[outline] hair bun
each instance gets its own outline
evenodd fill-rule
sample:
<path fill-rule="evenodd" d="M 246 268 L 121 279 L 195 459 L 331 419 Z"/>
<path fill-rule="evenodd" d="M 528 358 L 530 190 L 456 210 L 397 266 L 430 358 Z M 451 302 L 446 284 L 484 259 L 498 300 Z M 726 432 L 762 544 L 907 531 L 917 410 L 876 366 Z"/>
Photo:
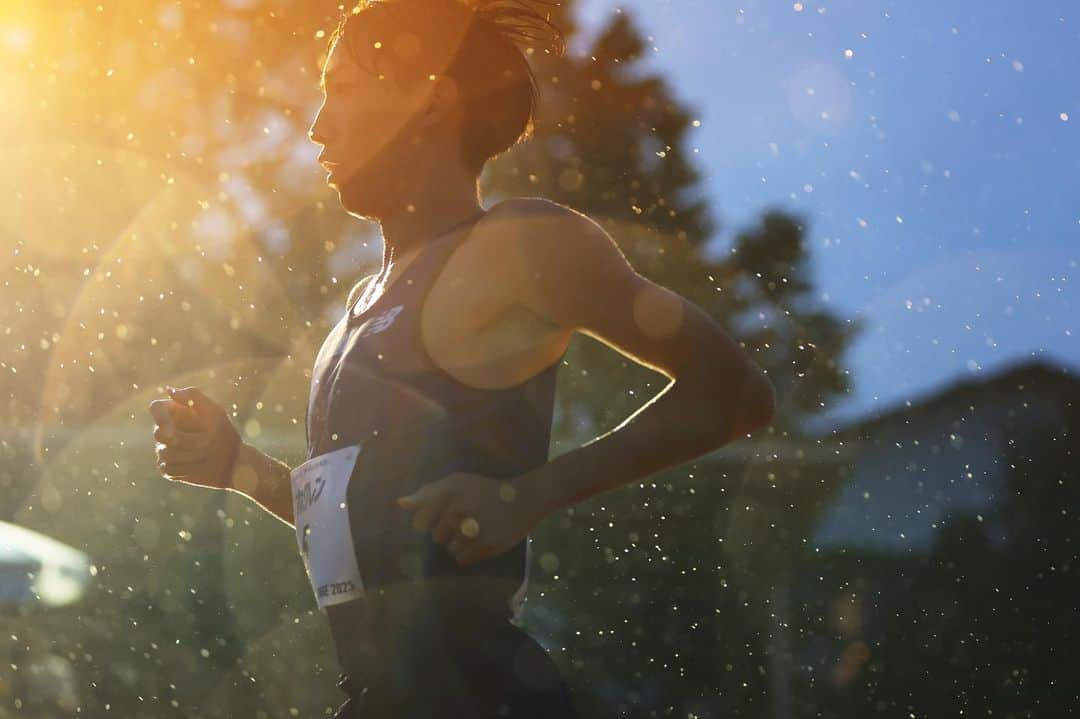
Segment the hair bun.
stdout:
<path fill-rule="evenodd" d="M 500 33 L 519 44 L 544 43 L 559 55 L 565 53 L 565 41 L 561 30 L 551 22 L 550 12 L 542 13 L 539 6 L 560 7 L 561 3 L 554 0 L 458 0 L 473 9 L 477 18 L 496 27 Z"/>

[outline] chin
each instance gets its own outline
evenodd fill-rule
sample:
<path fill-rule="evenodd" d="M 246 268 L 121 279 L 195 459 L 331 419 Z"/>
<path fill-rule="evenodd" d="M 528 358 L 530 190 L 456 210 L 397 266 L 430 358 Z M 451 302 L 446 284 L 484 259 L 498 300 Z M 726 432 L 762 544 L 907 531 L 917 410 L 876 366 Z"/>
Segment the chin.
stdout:
<path fill-rule="evenodd" d="M 361 219 L 377 221 L 381 213 L 378 209 L 380 204 L 376 193 L 354 181 L 347 181 L 340 184 L 334 183 L 329 183 L 336 191 L 342 208 L 349 214 Z"/>

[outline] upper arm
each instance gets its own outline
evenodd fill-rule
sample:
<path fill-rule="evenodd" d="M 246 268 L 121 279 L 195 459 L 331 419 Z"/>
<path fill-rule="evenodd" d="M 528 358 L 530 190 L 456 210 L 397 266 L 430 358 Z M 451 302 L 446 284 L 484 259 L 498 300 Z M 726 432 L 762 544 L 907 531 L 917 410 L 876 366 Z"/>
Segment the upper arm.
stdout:
<path fill-rule="evenodd" d="M 669 289 L 646 278 L 634 270 L 610 235 L 591 218 L 555 203 L 537 199 L 518 199 L 513 225 L 519 228 L 520 261 L 513 264 L 519 299 L 532 312 L 557 326 L 592 336 L 639 363 L 663 373 L 677 382 L 684 380 L 698 386 L 704 394 L 716 390 L 731 400 L 731 389 L 768 381 L 742 348 L 698 306 Z"/>

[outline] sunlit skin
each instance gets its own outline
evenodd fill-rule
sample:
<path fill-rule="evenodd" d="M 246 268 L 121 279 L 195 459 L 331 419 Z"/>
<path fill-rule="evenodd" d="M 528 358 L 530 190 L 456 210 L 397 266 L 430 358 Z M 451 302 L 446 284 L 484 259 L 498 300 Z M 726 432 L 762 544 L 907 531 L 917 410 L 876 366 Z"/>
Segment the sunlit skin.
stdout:
<path fill-rule="evenodd" d="M 405 87 L 395 80 L 391 57 L 400 44 L 389 38 L 384 41 L 368 39 L 362 44 L 369 54 L 358 63 L 339 38 L 330 49 L 321 81 L 325 96 L 308 135 L 323 148 L 318 160 L 328 170 L 327 183 L 337 191 L 342 207 L 351 215 L 379 222 L 384 238 L 384 267 L 390 267 L 389 281 L 404 266 L 403 258 L 410 257 L 429 237 L 481 211 L 475 175 L 462 160 L 456 141 L 461 112 L 452 78 L 433 73 L 428 81 Z"/>
<path fill-rule="evenodd" d="M 459 381 L 482 388 L 509 386 L 562 355 L 575 331 L 587 334 L 673 381 L 613 431 L 509 481 L 458 471 L 397 500 L 418 532 L 430 532 L 463 566 L 505 552 L 527 537 L 546 516 L 588 498 L 692 460 L 768 426 L 776 405 L 771 383 L 746 353 L 699 306 L 634 272 L 609 234 L 597 223 L 579 212 L 540 198 L 514 198 L 493 205 L 437 277 L 422 312 L 421 331 L 431 357 Z M 368 56 L 354 61 L 339 41 L 332 48 L 325 66 L 325 98 L 309 134 L 324 149 L 319 158 L 331 170 L 326 182 L 336 189 L 345 212 L 381 223 L 384 239 L 383 292 L 425 241 L 481 211 L 475 176 L 461 159 L 456 142 L 460 111 L 453 82 L 438 75 L 406 92 L 394 81 L 380 41 L 368 39 Z M 249 496 L 287 523 L 293 522 L 290 494 L 263 487 L 242 469 L 261 458 L 242 444 L 231 490 L 255 484 Z M 158 447 L 163 471 L 167 471 L 172 451 L 180 463 L 202 452 L 175 443 Z M 191 387 L 173 397 L 205 402 Z M 154 436 L 164 443 L 172 431 L 159 429 Z M 223 419 L 209 412 L 207 426 Z"/>

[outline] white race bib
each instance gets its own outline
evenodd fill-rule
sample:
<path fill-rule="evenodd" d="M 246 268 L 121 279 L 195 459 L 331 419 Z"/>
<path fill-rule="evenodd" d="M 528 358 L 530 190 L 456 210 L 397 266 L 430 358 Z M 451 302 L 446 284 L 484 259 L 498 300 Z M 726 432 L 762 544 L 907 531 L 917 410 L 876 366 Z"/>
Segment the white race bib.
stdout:
<path fill-rule="evenodd" d="M 295 526 L 299 548 L 320 609 L 363 596 L 364 589 L 355 555 L 346 499 L 348 484 L 358 456 L 363 446 L 363 442 L 316 456 L 291 470 L 291 481 Z"/>

